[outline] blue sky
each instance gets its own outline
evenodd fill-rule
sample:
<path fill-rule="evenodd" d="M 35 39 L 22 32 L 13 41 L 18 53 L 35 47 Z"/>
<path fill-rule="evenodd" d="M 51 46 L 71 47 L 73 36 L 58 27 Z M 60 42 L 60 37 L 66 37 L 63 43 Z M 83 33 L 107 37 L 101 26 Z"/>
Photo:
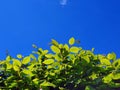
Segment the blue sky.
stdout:
<path fill-rule="evenodd" d="M 119 58 L 120 56 L 120 37 L 119 39 L 120 31 L 120 4 L 119 6 L 120 1 L 118 0 L 64 0 L 66 1 L 58 0 L 0 0 L 0 43 L 0 59 L 4 59 L 5 57 L 5 51 L 8 50 L 11 55 L 15 57 L 18 53 L 25 55 L 28 55 L 33 51 L 32 44 L 35 44 L 44 49 L 49 49 L 49 45 L 48 44 L 51 40 L 53 38 L 57 40 L 62 43 L 66 43 L 71 36 L 75 37 L 75 38 L 80 40 L 81 42 L 80 46 L 81 46 L 85 49 L 91 49 L 93 46 L 95 49 L 95 53 L 97 53 L 106 54 L 110 52 L 115 52 Z"/>

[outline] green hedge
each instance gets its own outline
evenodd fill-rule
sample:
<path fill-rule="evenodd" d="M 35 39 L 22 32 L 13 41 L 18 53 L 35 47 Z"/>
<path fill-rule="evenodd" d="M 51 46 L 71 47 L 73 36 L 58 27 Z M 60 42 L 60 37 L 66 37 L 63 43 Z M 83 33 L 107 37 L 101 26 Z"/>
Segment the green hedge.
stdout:
<path fill-rule="evenodd" d="M 5 60 L 0 61 L 0 90 L 51 90 L 116 90 L 120 88 L 120 59 L 116 59 L 116 54 L 112 52 L 106 55 L 98 54 L 94 54 L 94 49 L 90 50 L 84 50 L 80 47 L 74 46 L 75 42 L 75 40 L 73 37 L 69 39 L 68 44 L 59 44 L 56 40 L 52 40 L 50 48 L 53 51 L 44 50 L 41 48 L 39 48 L 35 45 L 32 46 L 36 49 L 33 53 L 28 56 L 23 57 L 21 54 L 17 54 L 17 58 L 13 58 L 12 56 L 7 56 Z"/>

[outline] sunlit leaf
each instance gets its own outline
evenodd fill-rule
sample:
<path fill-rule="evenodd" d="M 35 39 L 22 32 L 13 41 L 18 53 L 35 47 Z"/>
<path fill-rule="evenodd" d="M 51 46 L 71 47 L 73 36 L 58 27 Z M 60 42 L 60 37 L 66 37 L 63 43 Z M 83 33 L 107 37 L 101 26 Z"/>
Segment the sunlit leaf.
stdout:
<path fill-rule="evenodd" d="M 12 59 L 13 61 L 13 65 L 17 65 L 17 66 L 21 67 L 21 62 L 20 61 L 16 59 Z"/>
<path fill-rule="evenodd" d="M 46 54 L 45 56 L 48 58 L 52 58 L 54 56 L 51 54 Z"/>
<path fill-rule="evenodd" d="M 69 47 L 66 43 L 64 46 L 64 48 L 68 51 L 69 51 Z"/>
<path fill-rule="evenodd" d="M 74 47 L 74 46 L 70 48 L 70 52 L 77 53 L 79 52 L 79 48 L 78 47 Z"/>
<path fill-rule="evenodd" d="M 48 59 L 43 62 L 45 64 L 50 64 L 54 63 L 54 60 L 52 59 Z"/>
<path fill-rule="evenodd" d="M 116 80 L 120 79 L 120 73 L 117 73 L 113 75 L 113 79 Z"/>
<path fill-rule="evenodd" d="M 39 85 L 42 86 L 50 86 L 55 87 L 57 86 L 52 83 L 45 81 L 44 82 Z"/>
<path fill-rule="evenodd" d="M 51 43 L 56 46 L 58 46 L 60 44 L 55 40 L 53 38 Z"/>
<path fill-rule="evenodd" d="M 75 39 L 73 37 L 69 39 L 69 44 L 72 45 L 75 43 Z"/>
<path fill-rule="evenodd" d="M 21 59 L 23 57 L 21 56 L 23 55 L 19 54 L 18 53 L 17 58 Z"/>
<path fill-rule="evenodd" d="M 116 54 L 114 53 L 109 53 L 107 56 L 108 59 L 112 60 L 116 59 Z"/>
<path fill-rule="evenodd" d="M 110 61 L 107 59 L 100 59 L 101 64 L 107 65 L 111 65 Z"/>
<path fill-rule="evenodd" d="M 30 57 L 28 56 L 24 58 L 23 57 L 22 64 L 28 64 L 30 61 Z"/>
<path fill-rule="evenodd" d="M 16 71 L 19 71 L 20 69 L 17 65 L 13 65 L 13 69 Z"/>
<path fill-rule="evenodd" d="M 60 49 L 57 47 L 53 45 L 52 44 L 51 49 L 54 53 L 60 53 Z"/>
<path fill-rule="evenodd" d="M 11 69 L 12 67 L 13 66 L 9 63 L 6 63 L 6 69 Z"/>

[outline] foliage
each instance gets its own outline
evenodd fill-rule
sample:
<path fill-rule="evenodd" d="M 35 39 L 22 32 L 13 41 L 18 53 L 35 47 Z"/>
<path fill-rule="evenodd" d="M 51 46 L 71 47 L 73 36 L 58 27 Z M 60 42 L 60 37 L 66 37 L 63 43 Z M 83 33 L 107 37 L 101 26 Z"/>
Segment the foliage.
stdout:
<path fill-rule="evenodd" d="M 51 48 L 52 52 L 51 54 L 48 50 L 44 50 L 41 48 L 39 48 L 35 45 L 32 46 L 37 50 L 28 56 L 24 57 L 20 54 L 17 55 L 17 59 L 10 56 L 7 56 L 5 60 L 0 61 L 0 90 L 40 90 L 38 89 L 47 90 L 97 90 L 114 90 L 118 88 L 120 88 L 120 59 L 116 59 L 116 54 L 114 53 L 109 53 L 108 55 L 94 54 L 94 49 L 90 50 L 84 50 L 80 47 L 74 46 L 75 42 L 75 40 L 73 37 L 69 39 L 68 44 L 59 44 L 56 40 L 52 40 L 51 44 Z"/>

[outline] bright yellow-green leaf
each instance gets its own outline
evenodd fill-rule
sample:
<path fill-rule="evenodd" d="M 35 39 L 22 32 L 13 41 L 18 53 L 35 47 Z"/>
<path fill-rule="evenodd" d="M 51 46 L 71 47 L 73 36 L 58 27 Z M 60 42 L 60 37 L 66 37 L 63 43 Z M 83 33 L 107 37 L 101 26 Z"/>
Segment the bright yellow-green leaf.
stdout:
<path fill-rule="evenodd" d="M 112 63 L 114 67 L 115 69 L 116 67 L 116 69 L 120 67 L 120 59 L 115 60 L 113 63 Z"/>
<path fill-rule="evenodd" d="M 111 65 L 110 60 L 106 59 L 100 59 L 101 64 L 107 65 Z"/>
<path fill-rule="evenodd" d="M 60 44 L 55 40 L 53 38 L 51 43 L 56 46 L 58 46 Z"/>
<path fill-rule="evenodd" d="M 69 44 L 72 45 L 75 43 L 75 39 L 73 37 L 69 39 Z"/>
<path fill-rule="evenodd" d="M 25 74 L 29 75 L 30 77 L 35 75 L 30 71 L 32 70 L 23 69 L 22 73 L 23 72 Z"/>
<path fill-rule="evenodd" d="M 60 53 L 60 49 L 57 47 L 53 45 L 52 44 L 51 49 L 54 53 Z"/>
<path fill-rule="evenodd" d="M 64 48 L 68 51 L 69 51 L 69 47 L 66 43 L 64 46 Z"/>
<path fill-rule="evenodd" d="M 8 61 L 8 63 L 11 59 L 10 55 L 9 57 L 8 55 L 6 58 L 6 61 Z"/>
<path fill-rule="evenodd" d="M 23 55 L 19 54 L 18 53 L 17 58 L 21 59 L 23 57 L 21 56 Z"/>
<path fill-rule="evenodd" d="M 106 83 L 110 83 L 112 80 L 113 76 L 112 72 L 111 74 L 109 74 L 103 78 L 103 82 Z"/>
<path fill-rule="evenodd" d="M 53 56 L 52 54 L 46 54 L 45 57 L 50 58 L 54 57 Z"/>
<path fill-rule="evenodd" d="M 52 59 L 48 59 L 43 62 L 45 64 L 50 64 L 54 63 L 54 60 Z"/>
<path fill-rule="evenodd" d="M 44 55 L 48 53 L 48 50 L 44 50 L 43 52 L 43 56 Z"/>
<path fill-rule="evenodd" d="M 17 65 L 13 65 L 13 69 L 16 71 L 19 71 L 20 69 Z"/>
<path fill-rule="evenodd" d="M 113 79 L 116 80 L 120 79 L 120 73 L 117 73 L 113 75 Z"/>
<path fill-rule="evenodd" d="M 59 44 L 59 47 L 60 49 L 63 48 L 63 44 Z"/>
<path fill-rule="evenodd" d="M 44 86 L 45 87 L 49 86 L 56 87 L 54 84 L 46 81 L 44 81 L 44 82 L 40 84 L 40 86 Z"/>
<path fill-rule="evenodd" d="M 70 52 L 77 53 L 79 52 L 79 48 L 78 47 L 74 47 L 74 46 L 70 48 Z"/>
<path fill-rule="evenodd" d="M 82 60 L 83 58 L 88 64 L 90 62 L 90 58 L 86 55 L 87 56 L 82 56 Z"/>
<path fill-rule="evenodd" d="M 111 60 L 112 59 L 116 59 L 116 57 L 115 53 L 109 53 L 107 56 L 107 58 Z"/>
<path fill-rule="evenodd" d="M 28 64 L 30 61 L 30 57 L 28 56 L 24 58 L 23 57 L 22 64 Z"/>
<path fill-rule="evenodd" d="M 21 67 L 21 62 L 20 61 L 16 59 L 12 59 L 13 61 L 13 65 L 17 65 L 17 66 Z"/>
<path fill-rule="evenodd" d="M 6 67 L 7 65 L 6 69 L 11 69 L 12 67 L 13 66 L 9 63 L 6 63 Z"/>

